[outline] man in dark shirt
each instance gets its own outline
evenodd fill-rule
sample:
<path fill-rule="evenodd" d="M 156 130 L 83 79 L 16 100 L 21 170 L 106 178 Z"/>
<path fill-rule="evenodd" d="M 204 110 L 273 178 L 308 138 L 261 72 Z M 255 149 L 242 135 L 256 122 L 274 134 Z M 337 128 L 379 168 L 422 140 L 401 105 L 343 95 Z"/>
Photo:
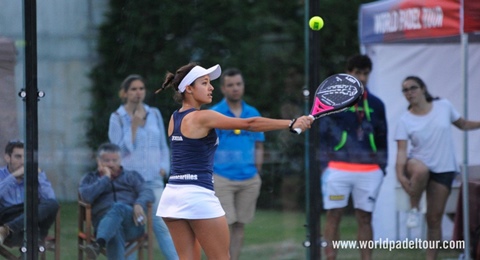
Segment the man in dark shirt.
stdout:
<path fill-rule="evenodd" d="M 102 247 L 106 247 L 107 255 L 107 259 L 124 259 L 125 249 L 125 242 L 140 236 L 144 233 L 144 226 L 146 218 L 145 211 L 147 203 L 153 202 L 154 196 L 152 190 L 144 188 L 144 180 L 141 175 L 134 171 L 124 171 L 121 166 L 121 160 L 120 149 L 116 144 L 107 143 L 100 146 L 97 153 L 97 170 L 86 174 L 82 179 L 80 183 L 79 192 L 82 199 L 86 202 L 92 204 L 92 218 L 96 233 L 96 242 L 87 246 L 86 253 L 90 259 L 95 259 L 98 255 Z"/>
<path fill-rule="evenodd" d="M 369 75 L 372 69 L 372 63 L 369 57 L 365 55 L 354 55 L 347 60 L 346 73 L 355 77 L 365 86 L 365 93 L 359 102 L 344 112 L 330 115 L 323 118 L 319 125 L 320 142 L 319 147 L 321 166 L 323 171 L 322 180 L 323 206 L 327 211 L 324 235 L 327 244 L 325 251 L 328 260 L 336 258 L 336 249 L 333 248 L 332 241 L 340 240 L 339 226 L 343 211 L 347 205 L 350 194 L 352 194 L 358 226 L 358 241 L 370 241 L 374 238 L 371 223 L 372 213 L 383 179 L 387 162 L 387 125 L 384 105 L 381 100 L 368 91 L 367 84 Z M 372 249 L 363 248 L 361 252 L 361 259 L 371 259 Z"/>

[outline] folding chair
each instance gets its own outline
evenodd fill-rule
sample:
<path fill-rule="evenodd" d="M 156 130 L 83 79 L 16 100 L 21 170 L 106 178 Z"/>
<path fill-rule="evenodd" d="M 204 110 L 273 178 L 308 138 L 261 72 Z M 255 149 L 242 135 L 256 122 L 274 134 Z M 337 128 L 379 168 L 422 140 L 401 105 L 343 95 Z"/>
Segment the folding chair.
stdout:
<path fill-rule="evenodd" d="M 91 205 L 81 200 L 79 195 L 78 204 L 78 226 L 79 230 L 78 237 L 78 260 L 88 259 L 84 251 L 89 244 L 95 241 L 92 218 Z M 144 255 L 144 249 L 147 249 L 147 260 L 153 260 L 153 237 L 152 206 L 150 202 L 147 206 L 147 221 L 145 234 L 131 241 L 127 241 L 125 247 L 126 249 L 125 256 L 128 256 L 138 251 L 138 259 L 142 260 Z M 106 255 L 106 250 L 102 249 L 102 254 Z"/>
<path fill-rule="evenodd" d="M 54 253 L 54 260 L 60 260 L 60 207 L 55 219 L 53 236 L 48 235 L 43 242 L 45 251 L 39 254 L 41 260 L 46 260 L 46 252 L 50 251 Z M 18 245 L 9 244 L 7 240 L 3 245 L 0 245 L 0 256 L 2 256 L 6 259 L 11 260 L 23 259 L 21 252 L 18 256 L 12 252 L 12 248 L 19 248 L 20 252 L 20 246 Z M 10 248 L 11 249 L 7 249 L 7 247 Z"/>

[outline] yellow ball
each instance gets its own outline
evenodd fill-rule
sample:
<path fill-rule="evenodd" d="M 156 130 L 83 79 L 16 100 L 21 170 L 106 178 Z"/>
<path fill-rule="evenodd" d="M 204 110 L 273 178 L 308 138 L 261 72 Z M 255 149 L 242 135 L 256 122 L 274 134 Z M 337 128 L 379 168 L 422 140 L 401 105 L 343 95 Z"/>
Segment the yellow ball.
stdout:
<path fill-rule="evenodd" d="M 317 31 L 323 28 L 324 24 L 324 22 L 322 18 L 318 16 L 313 16 L 309 21 L 309 27 L 313 30 Z"/>
<path fill-rule="evenodd" d="M 241 130 L 239 129 L 235 129 L 234 132 L 234 134 L 239 135 L 241 132 Z"/>

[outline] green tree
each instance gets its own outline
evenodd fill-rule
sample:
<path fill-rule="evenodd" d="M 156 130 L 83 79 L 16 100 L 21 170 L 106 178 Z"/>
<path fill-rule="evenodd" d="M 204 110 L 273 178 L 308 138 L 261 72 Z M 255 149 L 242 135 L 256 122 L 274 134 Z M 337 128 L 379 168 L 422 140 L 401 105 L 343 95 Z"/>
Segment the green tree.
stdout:
<path fill-rule="evenodd" d="M 347 58 L 352 55 L 358 53 L 360 48 L 358 38 L 358 14 L 360 5 L 366 3 L 375 1 L 357 0 L 344 1 L 326 0 L 320 1 L 320 8 L 319 12 L 324 20 L 325 24 L 321 31 L 320 44 L 321 52 L 320 78 L 324 78 L 332 74 L 345 71 L 345 63 Z"/>
<path fill-rule="evenodd" d="M 95 66 L 90 75 L 93 83 L 90 90 L 93 98 L 90 108 L 89 128 L 87 133 L 90 147 L 94 148 L 107 139 L 108 117 L 121 104 L 117 94 L 121 82 L 128 74 L 137 73 L 142 75 L 148 80 L 147 88 L 151 93 L 161 85 L 166 71 L 171 71 L 188 62 L 195 61 L 205 66 L 209 66 L 219 63 L 224 68 L 231 66 L 239 67 L 244 73 L 247 83 L 246 99 L 258 107 L 265 115 L 279 115 L 275 110 L 279 107 L 273 101 L 282 94 L 277 88 L 288 66 L 301 66 L 303 58 L 303 43 L 301 31 L 303 30 L 303 6 L 295 1 L 235 1 L 213 0 L 205 1 L 147 0 L 127 1 L 116 0 L 110 2 L 110 9 L 100 30 L 98 42 L 99 63 Z M 155 95 L 148 95 L 146 103 L 159 107 L 166 119 L 179 106 L 173 102 L 171 91 Z M 221 94 L 217 90 L 215 100 L 219 100 Z"/>

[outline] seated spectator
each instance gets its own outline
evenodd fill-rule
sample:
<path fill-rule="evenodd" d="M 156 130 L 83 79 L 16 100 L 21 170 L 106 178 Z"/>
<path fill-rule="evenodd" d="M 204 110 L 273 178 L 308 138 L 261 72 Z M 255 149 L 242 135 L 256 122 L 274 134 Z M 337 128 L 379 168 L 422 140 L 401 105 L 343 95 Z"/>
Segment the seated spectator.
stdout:
<path fill-rule="evenodd" d="M 113 259 L 117 260 L 124 259 L 125 249 L 125 242 L 140 236 L 144 233 L 144 226 L 146 218 L 145 211 L 148 202 L 153 202 L 154 196 L 151 190 L 144 187 L 144 180 L 140 174 L 134 171 L 125 171 L 121 166 L 121 160 L 120 149 L 116 144 L 106 143 L 100 146 L 97 152 L 97 169 L 85 175 L 81 180 L 79 190 L 82 200 L 92 205 L 92 220 L 96 235 L 96 241 L 86 247 L 86 255 L 91 259 L 95 259 L 99 255 L 101 248 L 106 248 L 108 259 Z"/>
<path fill-rule="evenodd" d="M 17 246 L 21 245 L 23 240 L 25 227 L 24 214 L 25 187 L 24 180 L 24 142 L 17 140 L 6 143 L 4 159 L 8 165 L 0 168 L 0 244 L 6 243 Z M 39 239 L 44 240 L 48 233 L 49 228 L 54 223 L 59 206 L 50 182 L 47 178 L 45 172 L 38 170 L 38 196 L 39 194 L 38 215 Z"/>

